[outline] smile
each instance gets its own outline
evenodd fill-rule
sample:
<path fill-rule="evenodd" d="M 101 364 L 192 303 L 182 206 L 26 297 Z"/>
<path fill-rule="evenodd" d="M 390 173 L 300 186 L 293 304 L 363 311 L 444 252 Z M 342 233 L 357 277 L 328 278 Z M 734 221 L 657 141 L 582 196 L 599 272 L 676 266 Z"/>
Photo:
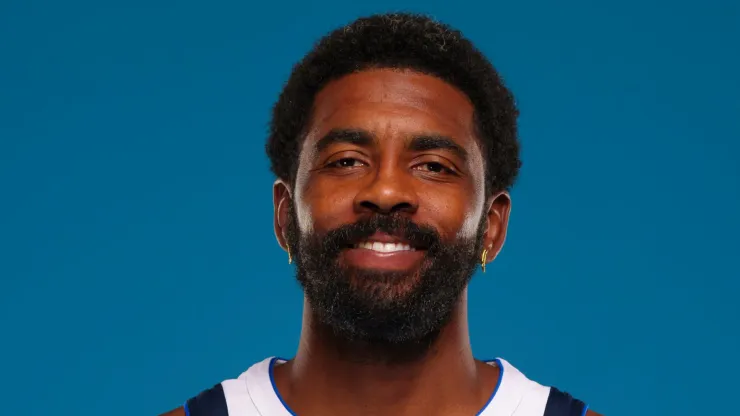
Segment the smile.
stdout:
<path fill-rule="evenodd" d="M 409 244 L 399 243 L 385 243 L 377 241 L 369 241 L 363 241 L 353 245 L 353 248 L 358 249 L 362 249 L 371 250 L 375 252 L 384 253 L 392 253 L 406 251 L 416 251 Z"/>
<path fill-rule="evenodd" d="M 377 232 L 371 236 L 348 246 L 348 250 L 343 253 L 343 259 L 348 264 L 363 269 L 383 270 L 394 271 L 407 271 L 418 267 L 425 256 L 426 252 L 425 248 L 421 247 L 414 247 L 411 243 L 400 236 L 395 236 Z"/>

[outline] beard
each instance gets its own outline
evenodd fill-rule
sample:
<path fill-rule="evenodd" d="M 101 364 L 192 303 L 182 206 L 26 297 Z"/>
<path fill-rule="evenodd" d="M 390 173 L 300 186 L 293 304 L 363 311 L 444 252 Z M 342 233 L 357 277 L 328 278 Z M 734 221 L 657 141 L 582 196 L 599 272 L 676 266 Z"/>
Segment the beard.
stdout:
<path fill-rule="evenodd" d="M 366 355 L 354 359 L 390 362 L 409 361 L 419 358 L 427 352 L 451 318 L 460 299 L 474 273 L 482 247 L 485 216 L 481 219 L 475 238 L 459 238 L 446 244 L 432 227 L 415 224 L 403 215 L 376 215 L 339 227 L 321 235 L 313 233 L 300 234 L 295 213 L 291 206 L 290 220 L 287 225 L 286 236 L 296 262 L 297 276 L 315 319 L 346 345 L 362 345 Z M 418 267 L 408 271 L 396 271 L 363 269 L 344 264 L 341 260 L 341 253 L 353 244 L 366 239 L 378 231 L 401 237 L 413 247 L 426 247 L 426 252 Z M 357 351 L 344 351 L 351 356 Z"/>

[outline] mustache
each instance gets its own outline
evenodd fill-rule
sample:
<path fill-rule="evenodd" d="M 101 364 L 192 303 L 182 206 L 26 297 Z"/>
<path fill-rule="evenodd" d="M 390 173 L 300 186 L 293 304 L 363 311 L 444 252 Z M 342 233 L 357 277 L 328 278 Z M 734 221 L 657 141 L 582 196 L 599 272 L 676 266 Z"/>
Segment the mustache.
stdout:
<path fill-rule="evenodd" d="M 337 253 L 348 246 L 368 238 L 377 232 L 381 232 L 398 237 L 406 241 L 413 247 L 426 249 L 431 252 L 440 245 L 441 238 L 434 228 L 424 225 L 418 225 L 403 215 L 387 215 L 377 214 L 370 217 L 364 218 L 354 223 L 341 226 L 330 231 L 323 237 L 324 247 L 328 251 Z"/>

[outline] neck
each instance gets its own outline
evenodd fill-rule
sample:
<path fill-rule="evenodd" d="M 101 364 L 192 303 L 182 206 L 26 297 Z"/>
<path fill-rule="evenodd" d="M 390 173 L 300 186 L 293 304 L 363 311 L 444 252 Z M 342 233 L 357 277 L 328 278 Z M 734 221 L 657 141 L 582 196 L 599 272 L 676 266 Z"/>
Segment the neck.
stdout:
<path fill-rule="evenodd" d="M 298 351 L 294 359 L 283 365 L 276 367 L 274 375 L 278 390 L 291 408 L 300 415 L 368 414 L 421 415 L 454 414 L 465 408 L 464 414 L 475 414 L 485 404 L 494 388 L 498 375 L 498 369 L 476 362 L 472 355 L 467 324 L 467 300 L 464 292 L 455 309 L 451 320 L 434 338 L 411 345 L 386 348 L 359 342 L 348 342 L 334 336 L 331 330 L 323 326 L 314 319 L 307 302 L 304 307 L 303 328 Z"/>

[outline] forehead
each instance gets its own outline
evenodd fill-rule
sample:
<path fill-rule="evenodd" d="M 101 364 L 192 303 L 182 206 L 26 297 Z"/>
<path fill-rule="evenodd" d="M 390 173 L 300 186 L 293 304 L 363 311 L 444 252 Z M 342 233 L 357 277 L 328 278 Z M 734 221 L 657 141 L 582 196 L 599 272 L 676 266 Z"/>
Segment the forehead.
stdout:
<path fill-rule="evenodd" d="M 407 70 L 383 69 L 374 69 L 351 74 L 329 83 L 316 95 L 308 139 L 320 137 L 332 129 L 346 127 L 363 128 L 375 133 L 390 133 L 401 134 L 405 132 L 442 134 L 457 139 L 464 145 L 473 139 L 473 121 L 474 107 L 466 95 L 456 88 L 436 77 Z"/>

